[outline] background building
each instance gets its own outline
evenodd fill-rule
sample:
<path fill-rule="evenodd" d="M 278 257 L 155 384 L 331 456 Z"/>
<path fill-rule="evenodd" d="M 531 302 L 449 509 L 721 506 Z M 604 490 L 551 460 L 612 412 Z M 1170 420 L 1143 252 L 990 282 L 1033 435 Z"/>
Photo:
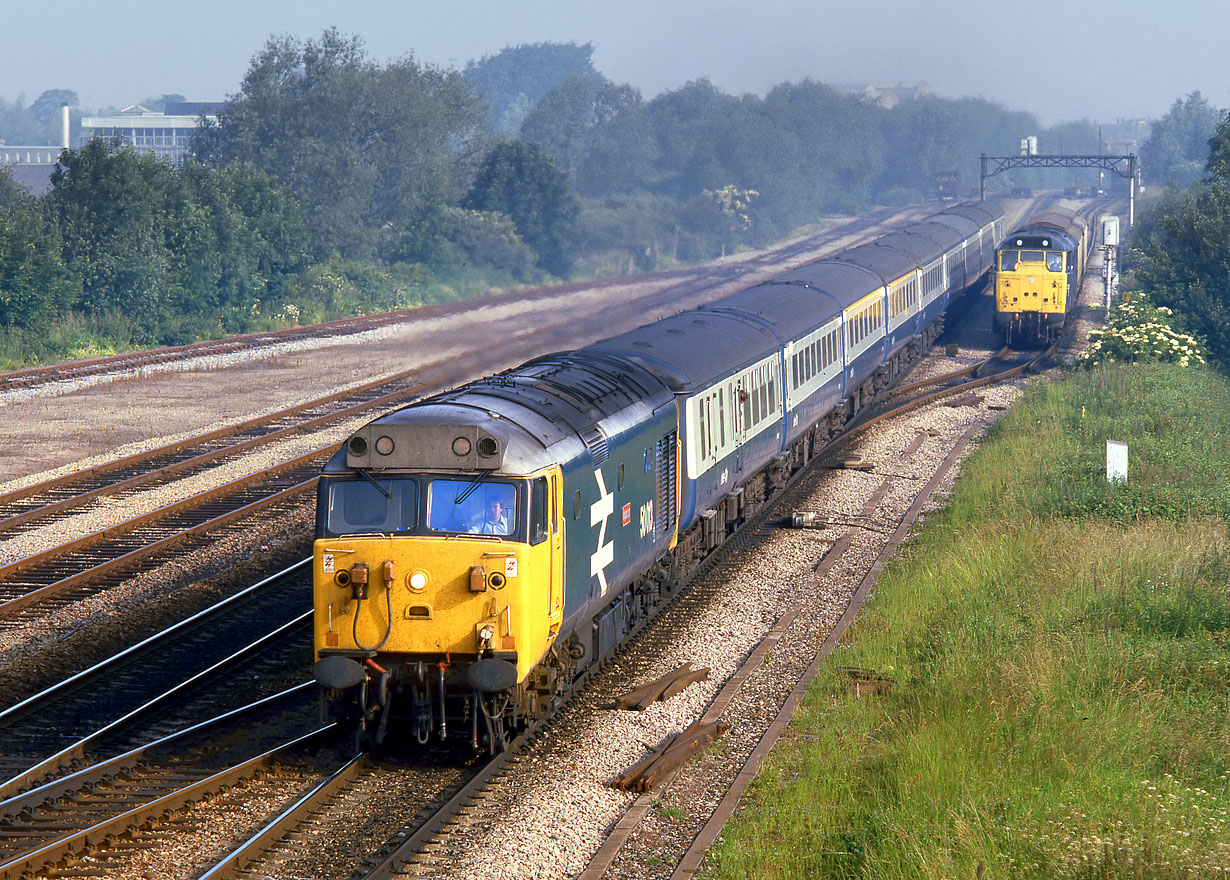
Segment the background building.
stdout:
<path fill-rule="evenodd" d="M 110 142 L 117 137 L 140 152 L 149 152 L 168 161 L 178 164 L 187 157 L 190 140 L 203 119 L 214 121 L 225 102 L 167 102 L 165 112 L 157 112 L 138 104 L 127 107 L 114 116 L 88 116 L 82 118 L 79 146 L 87 143 L 95 137 Z"/>

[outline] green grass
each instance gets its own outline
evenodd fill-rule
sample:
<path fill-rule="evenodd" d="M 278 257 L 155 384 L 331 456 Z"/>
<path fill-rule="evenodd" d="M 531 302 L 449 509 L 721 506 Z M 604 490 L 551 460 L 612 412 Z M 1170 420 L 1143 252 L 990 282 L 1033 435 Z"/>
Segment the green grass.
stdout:
<path fill-rule="evenodd" d="M 1223 877 L 1230 864 L 1230 544 L 1226 536 L 1230 455 L 1226 382 L 1206 371 L 1135 366 L 1078 373 L 1032 390 L 969 461 L 948 511 L 933 517 L 882 579 L 855 632 L 830 661 L 712 855 L 707 877 L 918 878 L 977 877 Z M 837 666 L 869 667 L 896 679 L 888 696 L 848 696 Z M 1105 484 L 1105 439 L 1130 443 L 1129 485 Z"/>

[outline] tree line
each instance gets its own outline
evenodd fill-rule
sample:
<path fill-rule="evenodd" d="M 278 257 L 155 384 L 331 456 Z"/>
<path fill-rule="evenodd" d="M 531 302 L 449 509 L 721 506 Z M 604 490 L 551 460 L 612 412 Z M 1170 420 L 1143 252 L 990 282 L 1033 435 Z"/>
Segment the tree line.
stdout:
<path fill-rule="evenodd" d="M 1153 303 L 1175 310 L 1178 328 L 1202 337 L 1214 362 L 1223 370 L 1230 368 L 1230 113 L 1221 114 L 1212 136 L 1204 140 L 1204 163 L 1194 174 L 1188 158 L 1175 163 L 1177 179 L 1192 181 L 1185 187 L 1172 185 L 1144 210 L 1125 260 L 1129 287 L 1146 293 Z M 1187 156 L 1199 149 L 1193 142 L 1192 130 L 1199 132 L 1208 119 L 1192 124 L 1191 101 L 1177 102 L 1161 128 L 1188 132 L 1183 149 Z"/>
<path fill-rule="evenodd" d="M 888 109 L 813 81 L 779 85 L 763 97 L 729 95 L 702 78 L 646 101 L 633 87 L 610 82 L 592 67 L 590 45 L 544 44 L 512 47 L 454 71 L 421 64 L 410 57 L 377 64 L 356 38 L 328 29 L 318 39 L 270 38 L 215 121 L 199 131 L 191 161 L 175 167 L 117 144 L 96 142 L 64 152 L 45 197 L 25 197 L 0 174 L 0 331 L 23 359 L 52 356 L 66 322 L 122 345 L 165 343 L 395 307 L 502 286 L 711 258 L 741 246 L 764 244 L 829 214 L 933 197 L 937 172 L 958 171 L 968 191 L 976 187 L 979 153 L 1014 153 L 1020 138 L 1036 133 L 1050 151 L 1097 152 L 1097 128 L 1086 121 L 1041 130 L 1033 116 L 978 99 L 917 98 Z"/>

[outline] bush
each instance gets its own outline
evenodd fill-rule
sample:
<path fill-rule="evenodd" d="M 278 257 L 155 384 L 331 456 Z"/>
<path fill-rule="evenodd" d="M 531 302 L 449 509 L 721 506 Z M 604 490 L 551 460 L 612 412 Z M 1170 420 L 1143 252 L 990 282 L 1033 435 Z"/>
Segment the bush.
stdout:
<path fill-rule="evenodd" d="M 1081 363 L 1090 367 L 1106 363 L 1128 363 L 1143 362 L 1174 363 L 1185 368 L 1193 363 L 1206 364 L 1206 346 L 1194 336 L 1175 331 L 1171 325 L 1175 312 L 1164 306 L 1156 306 L 1143 294 L 1125 294 L 1124 301 L 1110 312 L 1106 328 L 1090 332 L 1090 345 L 1078 358 Z"/>

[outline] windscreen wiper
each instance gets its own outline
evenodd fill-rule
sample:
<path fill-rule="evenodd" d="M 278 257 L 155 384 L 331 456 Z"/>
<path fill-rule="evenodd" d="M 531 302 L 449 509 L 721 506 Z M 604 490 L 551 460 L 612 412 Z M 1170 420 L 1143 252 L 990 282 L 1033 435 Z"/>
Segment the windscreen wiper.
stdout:
<path fill-rule="evenodd" d="M 389 500 L 391 500 L 391 493 L 388 491 L 365 470 L 360 468 L 355 468 L 356 472 L 374 486 Z"/>
<path fill-rule="evenodd" d="M 461 493 L 454 498 L 454 506 L 463 503 L 494 470 L 494 469 L 480 471 L 475 477 L 465 488 Z"/>

